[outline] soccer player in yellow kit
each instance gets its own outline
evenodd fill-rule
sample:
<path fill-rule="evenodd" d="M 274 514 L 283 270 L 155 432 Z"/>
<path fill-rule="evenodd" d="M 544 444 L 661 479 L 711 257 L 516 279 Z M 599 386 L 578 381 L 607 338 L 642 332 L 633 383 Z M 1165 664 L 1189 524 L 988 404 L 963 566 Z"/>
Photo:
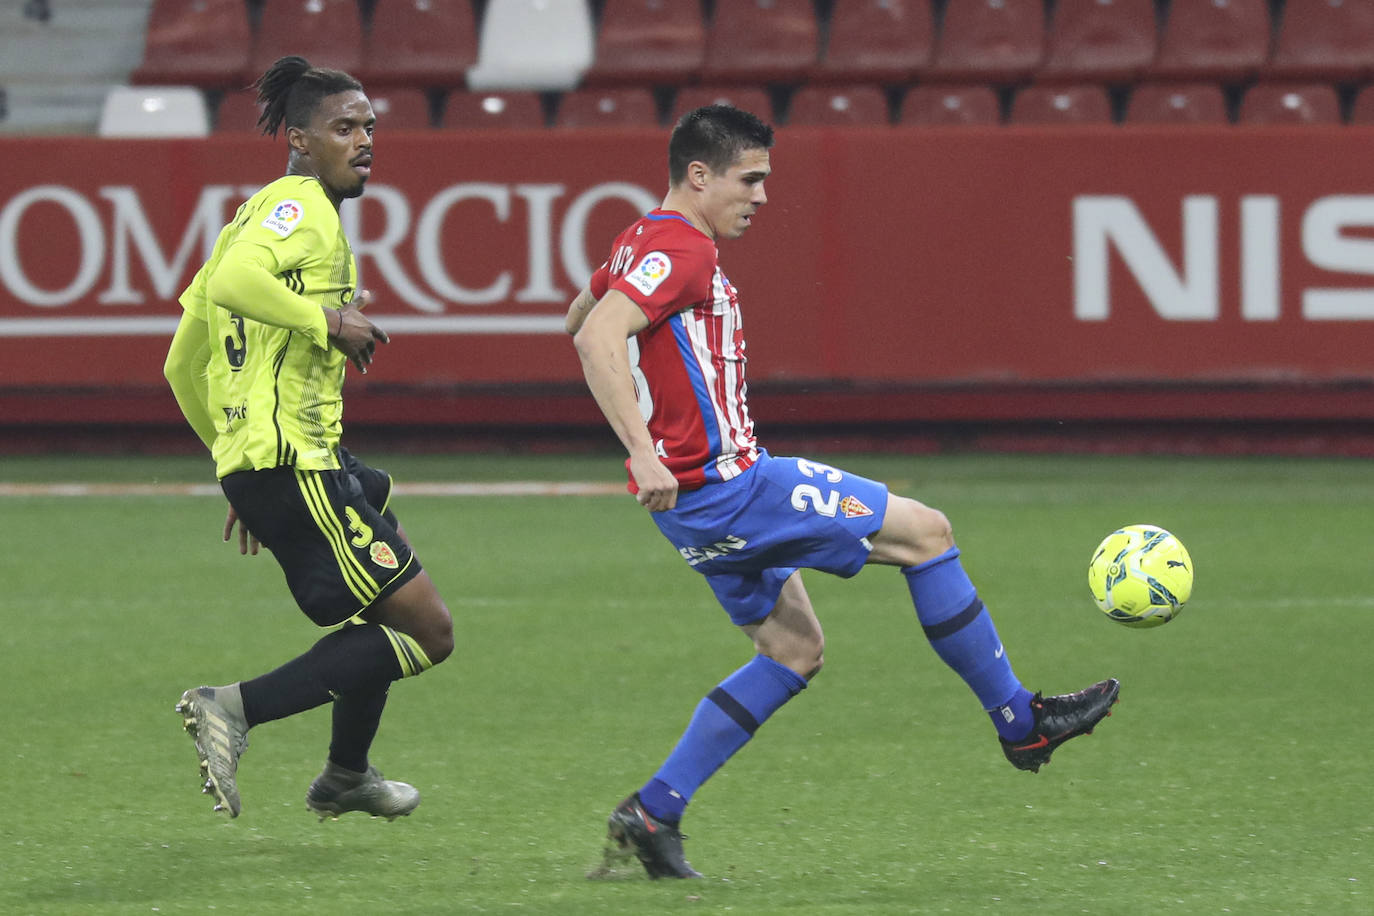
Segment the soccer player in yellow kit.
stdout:
<path fill-rule="evenodd" d="M 391 477 L 364 464 L 340 446 L 343 380 L 348 361 L 364 371 L 385 334 L 361 314 L 369 294 L 355 291 L 356 265 L 337 212 L 342 199 L 360 196 L 371 169 L 375 117 L 360 82 L 343 72 L 314 67 L 298 56 L 274 62 L 256 84 L 264 110 L 259 123 L 273 137 L 284 125 L 289 153 L 287 173 L 247 200 L 221 232 L 210 257 L 180 298 L 184 310 L 166 360 L 165 374 L 186 419 L 211 451 L 229 507 L 224 540 L 239 526 L 240 553 L 266 546 L 274 555 L 301 610 L 322 628 L 340 625 L 303 654 L 263 675 L 222 686 L 187 689 L 176 706 L 195 742 L 207 793 L 232 817 L 241 812 L 235 774 L 250 728 L 333 701 L 332 738 L 324 769 L 307 790 L 307 806 L 323 818 L 356 810 L 390 818 L 411 813 L 420 800 L 412 785 L 384 779 L 367 758 L 392 681 L 417 674 L 444 660 L 454 648 L 450 613 L 388 508 Z"/>

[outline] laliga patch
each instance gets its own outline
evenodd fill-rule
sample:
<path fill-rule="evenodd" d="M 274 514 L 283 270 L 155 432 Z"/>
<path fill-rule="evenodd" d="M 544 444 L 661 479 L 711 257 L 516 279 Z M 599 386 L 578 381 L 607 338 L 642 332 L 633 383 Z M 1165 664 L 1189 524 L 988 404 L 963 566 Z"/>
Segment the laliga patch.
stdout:
<path fill-rule="evenodd" d="M 375 541 L 370 546 L 369 553 L 374 563 L 385 568 L 395 570 L 399 567 L 398 559 L 387 543 L 380 541 Z"/>
<path fill-rule="evenodd" d="M 853 518 L 873 515 L 872 511 L 858 499 L 851 495 L 843 497 L 839 505 L 846 518 Z"/>
<path fill-rule="evenodd" d="M 275 232 L 283 238 L 288 237 L 298 225 L 303 215 L 303 207 L 297 200 L 283 200 L 276 205 L 272 212 L 260 225 Z"/>
<path fill-rule="evenodd" d="M 670 258 L 661 251 L 653 251 L 644 255 L 634 269 L 626 276 L 626 280 L 637 289 L 646 295 L 651 295 L 671 273 L 672 267 Z"/>

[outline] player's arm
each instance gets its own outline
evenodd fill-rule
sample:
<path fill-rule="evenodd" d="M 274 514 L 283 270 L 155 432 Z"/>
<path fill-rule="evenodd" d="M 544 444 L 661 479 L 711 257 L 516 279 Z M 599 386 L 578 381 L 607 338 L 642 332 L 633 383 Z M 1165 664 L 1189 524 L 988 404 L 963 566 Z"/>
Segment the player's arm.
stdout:
<path fill-rule="evenodd" d="M 208 378 L 207 369 L 210 356 L 208 328 L 205 321 L 187 312 L 183 312 L 170 346 L 164 366 L 164 375 L 184 416 L 208 449 L 212 449 L 217 433 L 215 423 L 208 406 Z"/>
<path fill-rule="evenodd" d="M 388 336 L 362 315 L 359 309 L 369 302 L 370 295 L 364 290 L 342 309 L 337 310 L 318 305 L 289 289 L 279 278 L 282 269 L 270 248 L 253 242 L 241 241 L 230 245 L 206 283 L 209 300 L 232 313 L 266 325 L 285 328 L 304 335 L 321 349 L 327 349 L 332 343 L 364 372 L 371 362 L 375 342 L 388 342 Z"/>
<path fill-rule="evenodd" d="M 610 290 L 588 310 L 574 336 L 574 341 L 588 386 L 595 400 L 630 456 L 630 471 L 639 489 L 637 500 L 652 512 L 670 509 L 676 505 L 677 481 L 656 455 L 653 442 L 640 412 L 631 371 L 626 340 L 649 326 L 649 320 L 635 302 L 619 290 Z"/>
<path fill-rule="evenodd" d="M 568 334 L 576 334 L 582 326 L 591 310 L 597 304 L 597 299 L 588 287 L 584 287 L 570 305 L 565 320 L 565 329 Z"/>

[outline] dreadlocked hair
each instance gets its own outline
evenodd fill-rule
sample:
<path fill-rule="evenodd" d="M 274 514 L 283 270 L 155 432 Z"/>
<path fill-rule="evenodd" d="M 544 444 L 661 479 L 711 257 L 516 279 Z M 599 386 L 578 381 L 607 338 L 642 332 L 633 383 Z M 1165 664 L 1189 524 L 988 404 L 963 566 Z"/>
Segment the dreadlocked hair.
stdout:
<path fill-rule="evenodd" d="M 333 94 L 351 90 L 362 91 L 362 85 L 356 78 L 342 71 L 311 66 L 307 60 L 299 56 L 286 56 L 275 61 L 251 87 L 258 91 L 257 102 L 264 107 L 257 123 L 263 134 L 276 136 L 280 127 L 302 127 L 307 125 L 322 99 Z"/>

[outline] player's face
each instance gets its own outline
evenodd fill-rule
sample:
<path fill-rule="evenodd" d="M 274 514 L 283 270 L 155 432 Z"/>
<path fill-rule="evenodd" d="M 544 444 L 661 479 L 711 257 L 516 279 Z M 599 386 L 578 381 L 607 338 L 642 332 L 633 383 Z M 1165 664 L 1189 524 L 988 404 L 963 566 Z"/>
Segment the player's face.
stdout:
<path fill-rule="evenodd" d="M 769 150 L 761 148 L 746 150 L 722 173 L 708 171 L 703 202 L 704 216 L 710 225 L 716 238 L 734 239 L 740 237 L 751 224 L 752 216 L 767 200 L 764 188 L 764 180 L 771 172 Z"/>
<path fill-rule="evenodd" d="M 375 117 L 368 98 L 360 91 L 350 90 L 325 97 L 317 109 L 308 129 L 302 132 L 305 154 L 312 172 L 335 201 L 360 196 L 370 175 Z"/>

